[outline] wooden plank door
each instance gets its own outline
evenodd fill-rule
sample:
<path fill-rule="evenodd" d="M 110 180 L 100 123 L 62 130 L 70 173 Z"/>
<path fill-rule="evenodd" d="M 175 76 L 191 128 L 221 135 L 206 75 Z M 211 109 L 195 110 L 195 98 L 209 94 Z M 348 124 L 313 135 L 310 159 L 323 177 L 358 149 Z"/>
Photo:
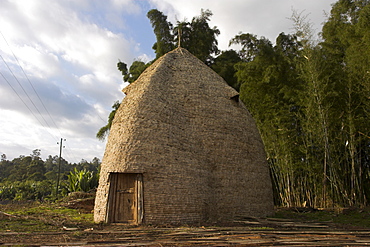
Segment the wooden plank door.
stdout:
<path fill-rule="evenodd" d="M 142 195 L 142 174 L 124 173 L 112 173 L 111 178 L 109 210 L 109 214 L 108 221 L 115 223 L 123 223 L 134 224 L 141 223 L 142 215 Z"/>

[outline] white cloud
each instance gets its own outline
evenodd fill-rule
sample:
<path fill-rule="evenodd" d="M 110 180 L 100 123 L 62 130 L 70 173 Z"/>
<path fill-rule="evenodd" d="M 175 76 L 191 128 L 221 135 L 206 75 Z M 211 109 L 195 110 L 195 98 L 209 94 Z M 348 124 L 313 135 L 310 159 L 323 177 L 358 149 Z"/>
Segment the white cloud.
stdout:
<path fill-rule="evenodd" d="M 20 58 L 22 59 L 21 65 L 24 71 L 28 71 L 32 72 L 32 75 L 41 78 L 46 78 L 54 75 L 60 72 L 59 65 L 59 61 L 58 57 L 55 53 L 51 52 L 44 47 L 39 45 L 32 47 L 28 45 L 23 46 L 18 48 L 17 51 L 18 54 L 21 54 Z M 22 58 L 32 58 L 32 63 L 27 62 Z"/>
<path fill-rule="evenodd" d="M 23 1 L 19 0 L 13 1 L 3 0 L 0 12 L 0 30 L 6 41 L 0 36 L 1 54 L 34 103 L 30 102 L 6 66 L 1 62 L 0 71 L 17 91 L 20 96 L 32 111 L 32 114 L 11 89 L 7 83 L 0 83 L 0 103 L 1 117 L 0 121 L 1 129 L 0 151 L 14 158 L 21 154 L 29 155 L 33 149 L 38 148 L 42 149 L 45 155 L 52 154 L 54 149 L 49 147 L 50 143 L 54 143 L 61 135 L 69 140 L 70 145 L 78 152 L 74 155 L 79 158 L 70 161 L 78 162 L 82 158 L 89 159 L 81 155 L 101 158 L 105 145 L 96 139 L 95 135 L 99 128 L 105 125 L 106 118 L 114 101 L 122 99 L 123 95 L 120 91 L 123 83 L 120 73 L 115 66 L 119 58 L 125 61 L 133 61 L 138 51 L 135 42 L 124 34 L 124 30 L 115 27 L 127 28 L 123 15 L 136 15 L 140 14 L 140 8 L 135 1 L 82 1 L 49 1 L 33 0 Z M 46 107 L 48 112 L 43 107 L 40 101 L 27 81 L 30 80 Z M 27 75 L 25 78 L 12 53 L 13 51 Z M 39 113 L 39 111 L 53 130 L 49 130 Z M 52 121 L 56 122 L 59 130 L 55 130 Z M 72 145 L 77 142 L 81 148 Z M 32 116 L 36 115 L 41 123 Z M 27 154 L 23 152 L 30 149 Z"/>
<path fill-rule="evenodd" d="M 221 33 L 219 37 L 219 48 L 223 50 L 228 49 L 229 41 L 240 32 L 254 34 L 258 36 L 264 36 L 274 42 L 280 32 L 291 33 L 292 22 L 288 19 L 292 14 L 292 8 L 302 11 L 305 10 L 305 14 L 310 14 L 311 21 L 315 23 L 315 27 L 319 28 L 324 19 L 323 10 L 329 11 L 334 0 L 316 0 L 312 1 L 298 0 L 281 0 L 277 1 L 265 0 L 230 0 L 226 1 L 204 0 L 190 1 L 172 0 L 151 0 L 159 10 L 166 14 L 172 23 L 176 23 L 176 20 L 180 20 L 187 19 L 189 22 L 195 16 L 199 15 L 201 9 L 210 9 L 214 15 L 211 18 L 211 27 L 216 26 L 220 29 Z"/>

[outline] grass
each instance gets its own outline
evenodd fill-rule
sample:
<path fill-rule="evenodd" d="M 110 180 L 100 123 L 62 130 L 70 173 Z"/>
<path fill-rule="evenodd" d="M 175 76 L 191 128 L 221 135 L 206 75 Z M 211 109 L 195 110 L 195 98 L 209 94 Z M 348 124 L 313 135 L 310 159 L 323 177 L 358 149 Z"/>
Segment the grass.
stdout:
<path fill-rule="evenodd" d="M 339 227 L 346 228 L 370 228 L 370 207 L 365 208 L 340 208 L 332 209 L 316 210 L 305 212 L 299 212 L 293 208 L 289 209 L 284 208 L 277 210 L 274 217 L 277 218 L 290 219 L 299 221 L 312 222 L 327 222 L 332 223 Z"/>
<path fill-rule="evenodd" d="M 4 217 L 0 218 L 0 232 L 32 232 L 59 231 L 64 227 L 71 227 L 85 229 L 90 228 L 94 226 L 92 213 L 87 213 L 80 210 L 67 208 L 59 204 L 22 203 L 20 204 L 16 203 L 12 203 L 7 205 L 0 205 L 0 211 L 12 215 L 12 217 Z"/>
<path fill-rule="evenodd" d="M 97 226 L 93 221 L 93 214 L 85 210 L 67 208 L 64 203 L 19 203 L 16 202 L 5 205 L 0 205 L 0 211 L 12 215 L 11 217 L 0 215 L 0 233 L 9 232 L 23 232 L 27 233 L 38 232 L 55 232 L 62 231 L 62 227 L 72 228 L 76 228 L 80 231 L 91 228 L 96 228 Z M 281 208 L 276 211 L 274 218 L 279 218 L 304 222 L 328 222 L 345 229 L 362 228 L 370 229 L 370 207 L 366 208 L 359 208 L 324 210 L 313 210 L 305 212 L 300 212 L 291 208 Z"/>

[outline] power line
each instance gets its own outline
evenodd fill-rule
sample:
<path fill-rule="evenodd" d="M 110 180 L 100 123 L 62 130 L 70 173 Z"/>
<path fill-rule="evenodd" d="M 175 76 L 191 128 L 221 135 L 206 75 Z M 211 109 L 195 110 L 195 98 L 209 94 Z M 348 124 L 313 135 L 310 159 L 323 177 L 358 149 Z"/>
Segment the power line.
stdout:
<path fill-rule="evenodd" d="M 25 72 L 22 66 L 21 66 L 19 61 L 17 57 L 11 48 L 5 37 L 1 31 L 0 32 L 0 33 L 2 36 L 7 45 L 13 56 L 17 62 L 18 65 L 21 69 L 27 80 L 31 86 L 34 92 L 38 98 L 42 105 L 45 110 L 56 128 L 59 132 L 61 134 L 60 130 L 59 129 L 51 115 L 47 109 L 41 98 L 35 89 L 29 78 Z"/>
<path fill-rule="evenodd" d="M 8 84 L 14 92 L 26 107 L 34 117 L 40 124 L 41 126 L 45 128 L 45 129 L 51 136 L 57 140 L 55 136 L 49 132 L 45 126 L 43 124 L 36 116 L 34 113 L 29 107 L 26 103 L 18 93 L 12 85 L 3 74 L 0 70 L 0 73 L 3 78 Z M 77 160 L 74 155 L 70 152 L 69 153 L 69 149 L 66 149 L 67 153 L 68 153 L 67 155 L 70 159 L 72 155 L 72 158 L 75 160 Z M 59 128 L 58 131 L 60 132 Z M 1 54 L 0 56 L 2 57 Z M 50 129 L 50 126 L 49 127 Z"/>
<path fill-rule="evenodd" d="M 11 48 L 5 37 L 1 31 L 0 32 L 2 36 L 18 65 L 22 71 L 27 80 L 37 97 L 41 103 L 45 111 L 60 134 L 62 136 L 61 132 L 53 118 L 50 113 L 47 109 L 39 94 L 37 92 L 31 81 L 25 72 L 19 61 L 17 57 Z M 24 93 L 35 108 L 50 130 L 52 129 L 44 117 L 41 113 L 39 109 L 35 104 L 18 79 L 13 72 L 10 67 L 2 56 L 0 55 L 4 63 L 5 64 L 12 75 L 22 89 Z M 57 137 L 49 132 L 48 130 L 35 114 L 31 109 L 27 103 L 23 100 L 21 96 L 1 72 L 0 72 L 2 76 L 4 79 L 31 113 L 40 124 L 53 138 L 57 140 Z M 70 151 L 73 150 L 66 149 L 66 153 L 68 157 L 72 156 L 72 158 L 78 162 L 78 161 L 75 157 Z M 100 116 L 98 117 L 103 121 L 104 121 Z"/>
<path fill-rule="evenodd" d="M 31 113 L 34 117 L 40 124 L 50 135 L 52 137 L 57 140 L 55 136 L 49 132 L 47 128 L 45 126 L 26 103 L 22 98 L 21 96 L 6 78 L 1 72 L 0 72 L 2 76 L 8 84 L 20 99 L 26 107 Z M 0 56 L 10 72 L 18 83 L 21 88 L 33 105 L 37 111 L 48 127 L 51 131 L 51 127 L 50 126 L 37 107 L 32 100 L 23 87 L 18 79 L 10 68 L 10 67 L 5 60 L 1 54 L 0 55 Z"/>
<path fill-rule="evenodd" d="M 40 124 L 41 125 L 44 127 L 45 127 L 40 121 L 29 107 L 24 101 L 22 98 L 15 89 L 6 78 L 0 70 L 0 73 L 4 79 L 12 89 L 22 102 L 35 118 Z"/>
<path fill-rule="evenodd" d="M 29 106 L 23 99 L 21 96 L 4 75 L 4 74 L 0 72 L 1 75 L 14 92 L 30 112 L 33 116 L 39 123 L 50 135 L 52 137 L 56 140 L 57 140 L 56 136 L 54 135 L 50 132 L 48 130 L 45 126 L 35 114 L 34 112 Z M 24 93 L 35 108 L 46 124 L 50 130 L 52 129 L 38 108 L 32 100 L 10 67 L 1 54 L 0 55 L 0 56 L 9 71 L 22 89 Z M 18 65 L 22 70 L 34 91 L 38 97 L 48 114 L 58 131 L 61 133 L 58 127 L 55 123 L 50 114 L 47 110 L 40 97 L 37 93 L 35 89 L 20 64 L 17 58 L 13 52 L 12 50 L 13 55 L 17 61 Z M 6 40 L 3 34 L 0 32 L 2 35 L 6 43 L 9 45 Z"/>
<path fill-rule="evenodd" d="M 35 108 L 41 117 L 45 122 L 48 127 L 51 128 L 48 123 L 45 119 L 41 113 L 38 108 L 28 94 L 20 82 L 11 69 L 1 54 L 0 56 L 10 72 L 21 88 L 29 100 Z M 45 126 L 43 125 L 42 125 L 43 127 Z"/>
<path fill-rule="evenodd" d="M 26 107 L 34 117 L 40 124 L 41 126 L 45 128 L 45 129 L 51 136 L 57 140 L 55 136 L 49 132 L 39 119 L 38 119 L 34 113 L 25 102 L 15 89 L 11 84 L 6 78 L 0 70 L 0 73 L 3 78 L 8 84 L 14 92 Z M 76 160 L 77 160 L 73 155 L 71 156 Z M 68 155 L 67 155 L 68 157 L 70 156 Z"/>
<path fill-rule="evenodd" d="M 65 153 L 68 155 L 66 155 L 70 160 L 74 159 L 77 164 L 79 162 L 77 158 L 74 156 L 72 152 L 69 151 L 72 150 L 67 144 L 66 146 Z"/>

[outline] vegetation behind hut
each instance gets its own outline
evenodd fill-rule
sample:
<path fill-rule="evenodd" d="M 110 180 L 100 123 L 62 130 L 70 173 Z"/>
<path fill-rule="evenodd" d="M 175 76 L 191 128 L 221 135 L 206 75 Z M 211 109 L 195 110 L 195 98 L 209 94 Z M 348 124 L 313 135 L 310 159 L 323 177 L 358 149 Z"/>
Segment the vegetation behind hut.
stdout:
<path fill-rule="evenodd" d="M 24 200 L 47 201 L 56 199 L 56 185 L 58 170 L 59 157 L 49 155 L 46 160 L 41 160 L 41 149 L 36 149 L 28 156 L 22 155 L 12 160 L 7 160 L 6 155 L 2 155 L 0 165 L 0 201 L 17 201 Z M 70 163 L 61 157 L 60 168 L 60 184 L 58 194 L 64 196 L 72 192 L 94 190 L 97 186 L 99 169 L 101 161 L 96 157 L 91 161 L 82 160 L 78 163 Z"/>

